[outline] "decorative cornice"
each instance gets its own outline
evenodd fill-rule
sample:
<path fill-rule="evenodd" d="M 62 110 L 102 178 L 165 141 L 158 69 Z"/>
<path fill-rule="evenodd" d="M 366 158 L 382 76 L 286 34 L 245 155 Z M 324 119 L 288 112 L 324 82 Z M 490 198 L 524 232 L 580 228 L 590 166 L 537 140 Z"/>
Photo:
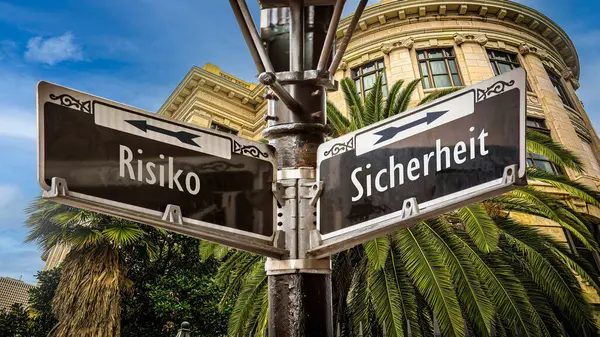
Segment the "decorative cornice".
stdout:
<path fill-rule="evenodd" d="M 223 91 L 226 98 L 243 106 L 252 105 L 257 105 L 257 108 L 249 107 L 258 110 L 264 101 L 261 97 L 266 88 L 262 83 L 251 90 L 242 86 L 238 85 L 227 79 L 201 68 L 194 66 L 173 92 L 157 113 L 160 115 L 166 114 L 171 115 L 180 109 L 195 88 L 206 87 L 206 89 L 216 92 Z M 233 98 L 229 96 L 231 92 L 234 92 Z M 241 100 L 235 97 L 243 97 Z"/>
<path fill-rule="evenodd" d="M 486 34 L 476 35 L 465 34 L 459 33 L 455 33 L 454 36 L 454 40 L 457 45 L 458 45 L 469 42 L 477 43 L 483 46 L 487 44 L 488 40 L 488 38 Z"/>
<path fill-rule="evenodd" d="M 555 62 L 560 63 L 561 69 L 565 65 L 571 68 L 575 77 L 579 77 L 580 67 L 578 55 L 570 38 L 556 23 L 538 11 L 516 2 L 503 0 L 462 0 L 458 9 L 449 6 L 444 0 L 412 0 L 410 1 L 387 1 L 369 6 L 363 14 L 361 19 L 368 24 L 366 30 L 355 33 L 354 41 L 364 38 L 364 34 L 372 34 L 371 29 L 381 30 L 383 25 L 378 19 L 381 15 L 385 16 L 388 29 L 395 27 L 404 27 L 398 35 L 410 36 L 410 26 L 417 22 L 424 22 L 429 20 L 439 21 L 439 15 L 443 15 L 449 19 L 460 21 L 478 21 L 493 25 L 503 26 L 518 31 L 518 33 L 510 33 L 500 29 L 494 33 L 503 33 L 522 39 L 527 36 L 528 40 L 544 46 L 550 53 Z M 343 36 L 353 16 L 348 16 L 342 20 L 338 28 L 338 36 Z M 352 54 L 356 48 L 362 49 L 364 43 L 360 42 L 348 51 Z M 458 27 L 457 31 L 463 31 L 466 27 Z M 427 8 L 424 16 L 421 8 Z M 542 57 L 546 57 L 545 53 L 540 53 Z M 480 14 L 485 11 L 484 17 Z M 425 30 L 424 34 L 430 33 Z"/>
<path fill-rule="evenodd" d="M 414 40 L 411 38 L 407 38 L 407 39 L 391 43 L 382 43 L 380 49 L 384 54 L 388 54 L 392 51 L 398 49 L 407 48 L 405 49 L 410 49 L 412 48 L 414 44 Z"/>

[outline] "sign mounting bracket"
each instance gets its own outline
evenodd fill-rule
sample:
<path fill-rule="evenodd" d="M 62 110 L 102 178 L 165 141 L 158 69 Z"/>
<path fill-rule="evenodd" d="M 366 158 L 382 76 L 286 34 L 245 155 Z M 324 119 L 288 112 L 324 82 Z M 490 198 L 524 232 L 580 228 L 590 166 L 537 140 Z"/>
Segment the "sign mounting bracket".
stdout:
<path fill-rule="evenodd" d="M 46 191 L 47 190 L 43 190 L 42 195 L 43 198 L 45 198 L 66 197 L 68 194 L 68 186 L 66 180 L 62 178 L 56 177 L 51 178 L 51 183 L 50 190 Z"/>
<path fill-rule="evenodd" d="M 310 197 L 310 205 L 314 207 L 316 207 L 319 198 L 323 190 L 324 181 L 319 181 L 314 183 L 312 187 L 309 191 L 308 193 L 308 197 Z"/>
<path fill-rule="evenodd" d="M 516 180 L 517 165 L 510 165 L 506 167 L 505 167 L 503 175 L 502 182 L 504 184 L 514 184 Z"/>
<path fill-rule="evenodd" d="M 167 221 L 174 224 L 183 225 L 183 220 L 180 206 L 175 205 L 171 204 L 168 204 L 162 217 L 162 221 Z"/>

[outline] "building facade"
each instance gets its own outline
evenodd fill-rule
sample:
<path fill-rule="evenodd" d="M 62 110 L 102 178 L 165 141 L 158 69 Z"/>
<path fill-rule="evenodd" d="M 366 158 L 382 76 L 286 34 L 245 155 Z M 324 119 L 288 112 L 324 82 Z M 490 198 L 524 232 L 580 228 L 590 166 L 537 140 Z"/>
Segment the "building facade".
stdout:
<path fill-rule="evenodd" d="M 537 131 L 545 133 L 581 157 L 586 171 L 582 174 L 568 170 L 563 173 L 600 191 L 600 141 L 576 93 L 580 71 L 579 59 L 572 41 L 559 26 L 541 13 L 524 5 L 506 0 L 383 0 L 365 10 L 335 77 L 338 81 L 345 77 L 353 78 L 361 94 L 366 95 L 373 85 L 378 74 L 382 74 L 387 87 L 398 81 L 408 82 L 423 77 L 422 85 L 418 87 L 411 100 L 413 105 L 426 95 L 448 87 L 470 85 L 518 67 L 527 70 L 527 125 Z M 201 69 L 194 66 L 159 111 L 159 114 L 204 126 L 231 132 L 247 138 L 258 139 L 265 124 L 263 117 L 266 112 L 266 104 L 262 96 L 266 92 L 264 86 L 244 82 L 222 71 L 216 65 L 208 64 Z M 534 224 L 588 258 L 600 268 L 600 257 L 591 253 L 567 234 L 554 222 L 524 217 L 524 222 Z M 545 158 L 529 154 L 528 164 L 553 172 L 560 170 Z M 348 113 L 341 91 L 329 93 L 328 98 L 343 112 Z M 579 209 L 600 218 L 600 211 L 578 200 L 571 200 Z M 340 41 L 352 17 L 346 17 L 340 24 L 337 35 Z M 590 288 L 587 294 L 600 313 L 600 297 Z"/>
<path fill-rule="evenodd" d="M 5 310 L 9 310 L 13 304 L 20 304 L 24 307 L 28 307 L 29 297 L 29 291 L 35 287 L 34 285 L 31 285 L 19 280 L 7 277 L 0 277 L 0 311 Z"/>

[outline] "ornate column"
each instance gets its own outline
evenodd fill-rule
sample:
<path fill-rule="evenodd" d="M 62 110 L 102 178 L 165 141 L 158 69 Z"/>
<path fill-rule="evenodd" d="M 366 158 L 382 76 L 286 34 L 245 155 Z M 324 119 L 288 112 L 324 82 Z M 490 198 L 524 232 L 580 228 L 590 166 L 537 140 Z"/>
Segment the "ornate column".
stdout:
<path fill-rule="evenodd" d="M 458 50 L 457 57 L 459 64 L 462 68 L 461 71 L 465 85 L 471 85 L 490 78 L 494 76 L 493 71 L 489 63 L 487 54 L 483 46 L 487 44 L 488 40 L 487 36 L 485 34 L 475 35 L 471 34 L 455 33 L 454 36 L 454 40 Z"/>

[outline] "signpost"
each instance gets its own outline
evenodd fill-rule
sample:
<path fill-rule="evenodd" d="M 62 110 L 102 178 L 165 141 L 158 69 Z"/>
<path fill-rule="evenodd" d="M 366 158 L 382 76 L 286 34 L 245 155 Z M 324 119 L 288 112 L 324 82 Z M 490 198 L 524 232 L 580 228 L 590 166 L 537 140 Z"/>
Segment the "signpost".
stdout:
<path fill-rule="evenodd" d="M 263 134 L 273 147 L 220 132 L 175 121 L 80 92 L 44 82 L 38 84 L 38 177 L 44 196 L 58 202 L 137 221 L 270 257 L 265 266 L 268 277 L 270 337 L 333 336 L 330 255 L 390 232 L 525 184 L 525 71 L 518 69 L 459 91 L 434 102 L 324 143 L 326 131 L 326 91 L 337 87 L 332 75 L 337 69 L 368 0 L 361 0 L 337 51 L 333 53 L 335 38 L 345 0 L 258 0 L 263 9 L 261 38 L 244 0 L 229 0 L 258 70 L 261 83 L 269 86 L 267 124 Z"/>
<path fill-rule="evenodd" d="M 319 200 L 318 228 L 322 237 L 322 244 L 308 252 L 315 257 L 327 256 L 371 239 L 467 204 L 479 201 L 525 184 L 525 112 L 526 78 L 524 69 L 516 69 L 510 72 L 466 88 L 434 102 L 324 143 L 319 147 L 317 177 L 325 186 Z"/>
<path fill-rule="evenodd" d="M 180 123 L 134 108 L 41 81 L 38 86 L 38 127 L 39 137 L 38 180 L 44 191 L 44 196 L 63 203 L 150 224 L 167 229 L 272 257 L 282 257 L 286 250 L 273 247 L 276 202 L 271 189 L 276 178 L 275 158 L 271 146 L 209 129 Z"/>

